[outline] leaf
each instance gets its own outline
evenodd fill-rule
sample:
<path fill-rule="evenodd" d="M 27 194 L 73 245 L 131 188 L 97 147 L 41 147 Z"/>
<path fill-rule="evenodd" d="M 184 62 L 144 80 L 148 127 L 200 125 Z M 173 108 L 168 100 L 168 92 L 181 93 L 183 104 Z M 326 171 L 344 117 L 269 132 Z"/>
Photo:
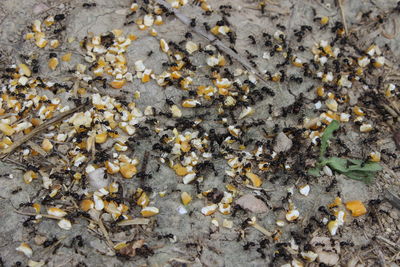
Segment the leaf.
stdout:
<path fill-rule="evenodd" d="M 352 171 L 353 170 L 367 171 L 374 172 L 381 171 L 382 169 L 382 168 L 378 163 L 374 162 L 366 162 L 361 160 L 349 159 L 350 162 L 354 164 L 352 165 L 350 165 L 348 169 Z"/>
<path fill-rule="evenodd" d="M 381 170 L 383 168 L 377 163 L 372 162 L 366 163 L 362 160 L 352 159 L 343 159 L 341 158 L 333 157 L 328 159 L 321 162 L 322 165 L 327 165 L 334 170 L 347 176 L 348 178 L 368 183 L 371 182 L 376 172 Z"/>
<path fill-rule="evenodd" d="M 319 161 L 316 165 L 316 167 L 308 170 L 308 174 L 315 176 L 319 176 L 321 170 L 326 164 L 335 171 L 345 175 L 349 178 L 352 179 L 365 182 L 367 183 L 371 182 L 374 177 L 376 172 L 377 172 L 383 169 L 378 163 L 372 162 L 366 162 L 362 160 L 354 159 L 347 159 L 335 157 L 331 157 L 327 159 L 324 157 L 328 146 L 328 141 L 332 137 L 335 130 L 339 129 L 340 125 L 338 121 L 334 120 L 327 126 L 322 136 L 321 141 L 320 154 Z"/>
<path fill-rule="evenodd" d="M 336 157 L 332 157 L 322 162 L 323 165 L 327 165 L 333 169 L 338 172 L 343 173 L 348 171 L 347 164 L 347 160 L 345 159 L 340 158 Z"/>
<path fill-rule="evenodd" d="M 319 176 L 320 174 L 320 170 L 322 169 L 318 168 L 313 168 L 308 170 L 308 174 L 312 175 L 313 176 Z"/>
<path fill-rule="evenodd" d="M 370 172 L 354 171 L 350 171 L 346 173 L 343 174 L 345 175 L 349 178 L 355 180 L 362 181 L 366 183 L 370 183 L 374 177 L 374 173 Z"/>
<path fill-rule="evenodd" d="M 320 158 L 323 158 L 326 152 L 328 146 L 328 142 L 329 140 L 333 135 L 334 131 L 336 131 L 340 126 L 338 121 L 334 120 L 326 127 L 326 128 L 321 139 Z"/>

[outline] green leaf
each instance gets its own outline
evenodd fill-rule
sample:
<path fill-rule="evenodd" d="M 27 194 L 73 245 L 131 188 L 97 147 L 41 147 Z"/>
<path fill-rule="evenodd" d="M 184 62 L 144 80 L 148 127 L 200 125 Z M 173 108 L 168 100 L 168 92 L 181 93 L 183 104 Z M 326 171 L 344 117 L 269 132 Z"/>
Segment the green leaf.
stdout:
<path fill-rule="evenodd" d="M 340 126 L 338 121 L 334 120 L 327 126 L 327 127 L 325 130 L 321 139 L 320 158 L 323 158 L 326 152 L 328 145 L 328 141 L 333 135 L 334 131 L 336 131 Z"/>
<path fill-rule="evenodd" d="M 370 183 L 374 177 L 374 173 L 372 172 L 354 171 L 350 171 L 346 173 L 343 174 L 345 175 L 349 178 L 355 180 L 362 181 L 366 183 Z"/>
<path fill-rule="evenodd" d="M 330 166 L 334 170 L 347 176 L 348 178 L 368 183 L 371 182 L 376 172 L 381 170 L 383 168 L 379 164 L 372 162 L 366 163 L 362 160 L 350 159 L 346 159 L 333 157 L 321 162 L 321 164 Z"/>
<path fill-rule="evenodd" d="M 343 173 L 348 171 L 347 164 L 347 160 L 345 159 L 340 158 L 336 157 L 332 157 L 322 162 L 325 165 L 327 165 L 333 169 L 338 172 Z"/>
<path fill-rule="evenodd" d="M 348 169 L 351 171 L 358 171 L 356 170 L 362 171 L 377 172 L 382 170 L 382 168 L 378 163 L 374 162 L 367 162 L 360 160 L 349 159 L 350 162 L 354 164 L 352 165 L 350 165 Z"/>
<path fill-rule="evenodd" d="M 319 161 L 316 165 L 316 167 L 308 170 L 308 174 L 315 176 L 319 176 L 321 170 L 326 164 L 335 171 L 345 175 L 349 178 L 352 179 L 365 182 L 367 183 L 371 182 L 377 172 L 383 169 L 378 163 L 372 162 L 366 162 L 362 160 L 354 159 L 347 159 L 335 157 L 325 158 L 325 154 L 328 147 L 328 142 L 330 138 L 332 138 L 333 134 L 340 126 L 338 121 L 334 120 L 327 126 L 325 130 L 321 139 L 320 156 Z"/>
<path fill-rule="evenodd" d="M 319 176 L 320 174 L 321 169 L 319 168 L 313 168 L 308 170 L 308 174 L 312 175 L 313 176 Z"/>
<path fill-rule="evenodd" d="M 357 171 L 372 172 L 376 172 L 382 170 L 382 168 L 379 164 L 375 163 L 365 163 L 364 166 L 358 165 L 353 165 L 349 166 L 348 170 L 351 171 Z"/>

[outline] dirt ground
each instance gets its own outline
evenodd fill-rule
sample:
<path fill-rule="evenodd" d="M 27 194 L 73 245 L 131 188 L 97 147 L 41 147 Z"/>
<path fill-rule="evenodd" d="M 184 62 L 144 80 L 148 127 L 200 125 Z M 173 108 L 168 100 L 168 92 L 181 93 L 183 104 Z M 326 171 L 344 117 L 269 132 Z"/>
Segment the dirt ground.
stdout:
<path fill-rule="evenodd" d="M 400 87 L 400 35 L 396 26 L 400 25 L 400 12 L 392 12 L 398 1 L 384 0 L 345 0 L 342 6 L 351 40 L 364 51 L 373 43 L 380 47 L 386 59 L 386 66 L 372 71 L 366 79 L 374 88 L 367 89 L 360 83 L 350 89 L 342 88 L 334 93 L 348 96 L 349 100 L 340 105 L 339 111 L 351 114 L 354 106 L 359 106 L 366 111 L 365 121 L 373 125 L 374 132 L 362 133 L 352 117 L 349 123 L 342 123 L 336 134 L 345 146 L 332 139 L 329 154 L 337 155 L 348 147 L 347 157 L 365 159 L 372 151 L 381 152 L 381 169 L 370 184 L 350 179 L 337 171 L 329 175 L 329 170 L 317 177 L 308 176 L 307 169 L 317 161 L 318 145 L 312 145 L 310 138 L 287 135 L 294 145 L 283 153 L 287 160 L 261 175 L 263 180 L 261 187 L 254 187 L 226 174 L 229 168 L 226 157 L 217 156 L 220 146 L 212 159 L 216 171 L 205 171 L 199 182 L 184 184 L 169 165 L 160 161 L 161 152 L 152 146 L 162 136 L 156 134 L 148 138 L 140 138 L 128 155 L 138 159 L 140 170 L 146 152 L 150 152 L 146 172 L 153 177 L 124 179 L 118 174 L 108 175 L 107 182 L 119 182 L 130 206 L 129 215 L 140 217 L 140 208 L 132 197 L 137 188 L 146 186 L 151 205 L 160 210 L 146 225 L 116 226 L 109 214 L 103 213 L 105 230 L 114 244 L 144 240 L 146 249 L 136 250 L 136 256 L 130 257 L 109 246 L 103 231 L 82 216 L 74 217 L 71 230 L 60 229 L 56 220 L 45 218 L 35 221 L 33 216 L 20 215 L 16 210 L 33 213 L 34 209 L 25 203 L 40 203 L 52 190 L 44 188 L 41 176 L 27 185 L 23 178 L 28 163 L 40 165 L 40 161 L 22 155 L 23 145 L 0 162 L 0 266 L 56 266 L 330 266 L 318 245 L 309 243 L 316 237 L 328 237 L 326 247 L 335 246 L 341 247 L 326 254 L 333 259 L 333 266 L 400 266 L 400 211 L 384 198 L 387 189 L 395 195 L 400 195 L 399 150 L 392 135 L 400 130 L 398 119 Z M 4 75 L 6 67 L 24 62 L 23 55 L 36 55 L 41 66 L 38 73 L 42 79 L 57 82 L 69 82 L 70 70 L 80 63 L 90 66 L 84 59 L 85 51 L 79 43 L 89 34 L 100 35 L 115 29 L 122 29 L 126 35 L 132 33 L 138 37 L 126 50 L 127 69 L 134 72 L 134 63 L 140 59 L 157 75 L 163 72 L 170 56 L 160 50 L 160 39 L 179 43 L 190 29 L 174 16 L 163 17 L 164 24 L 156 27 L 159 34 L 155 37 L 128 22 L 146 14 L 141 9 L 129 19 L 131 0 L 110 1 L 94 0 L 95 6 L 83 8 L 82 1 L 33 0 L 28 1 L 2 0 L 0 4 L 0 73 Z M 228 20 L 237 37 L 234 49 L 246 61 L 249 54 L 258 55 L 253 60 L 260 72 L 285 70 L 287 77 L 300 75 L 299 69 L 291 65 L 275 68 L 283 60 L 281 56 L 273 56 L 269 59 L 262 58 L 266 51 L 268 55 L 272 47 L 265 47 L 263 33 L 273 34 L 280 28 L 297 56 L 309 61 L 314 57 L 310 49 L 321 40 L 331 40 L 335 37 L 331 30 L 336 21 L 343 22 L 340 7 L 331 0 L 286 0 L 266 1 L 265 14 L 261 13 L 259 1 L 242 0 L 222 1 L 208 0 L 214 11 L 209 17 L 201 14 L 205 12 L 191 1 L 177 10 L 190 18 L 195 18 L 199 29 L 206 22 L 213 27 L 223 14 L 220 5 L 230 5 Z M 313 118 L 328 110 L 323 100 L 317 98 L 315 89 L 323 83 L 311 78 L 298 83 L 288 78 L 280 83 L 266 82 L 276 93 L 253 104 L 255 113 L 245 119 L 249 122 L 263 121 L 264 125 L 248 128 L 244 139 L 268 141 L 275 150 L 279 142 L 275 136 L 287 127 L 302 128 L 304 117 Z M 168 112 L 167 98 L 178 104 L 187 93 L 175 85 L 160 87 L 155 80 L 145 83 L 135 77 L 121 89 L 99 89 L 102 94 L 136 103 L 138 109 L 143 110 L 148 106 Z M 267 201 L 267 212 L 257 213 L 240 209 L 227 215 L 217 212 L 210 216 L 204 216 L 200 210 L 210 201 L 200 193 L 215 188 L 219 192 L 227 191 L 226 187 L 234 179 L 239 192 L 234 197 L 234 203 L 244 194 L 256 195 Z M 66 17 L 51 29 L 66 26 L 62 33 L 51 33 L 49 38 L 58 39 L 61 44 L 58 48 L 41 49 L 23 37 L 31 30 L 32 21 L 63 13 Z M 368 213 L 357 218 L 348 213 L 337 234 L 332 236 L 322 221 L 332 219 L 320 209 L 334 201 L 338 195 L 344 203 L 360 199 L 364 204 Z M 208 134 L 211 129 L 223 134 L 227 127 L 220 123 L 216 106 L 195 108 L 181 108 L 184 118 L 194 118 L 205 113 L 201 125 Z M 71 193 L 82 194 L 97 191 L 91 183 L 85 190 L 78 184 L 71 185 L 69 176 L 65 174 L 61 196 L 46 206 L 72 207 Z M 206 62 L 207 54 L 198 52 L 190 57 L 197 69 L 193 74 L 193 87 L 210 84 L 210 68 Z M 367 90 L 383 93 L 390 82 L 396 86 L 394 96 L 385 103 L 394 105 L 391 113 L 379 111 L 373 100 L 365 104 Z M 59 59 L 66 52 L 72 52 L 71 62 L 63 62 L 53 71 L 46 66 L 50 53 L 57 53 Z M 63 104 L 73 105 L 68 92 L 57 94 L 49 90 L 42 90 L 51 99 L 59 96 Z M 294 32 L 302 25 L 311 25 L 314 29 L 297 42 Z M 253 217 L 274 236 L 267 236 L 245 221 Z M 34 250 L 31 259 L 15 249 L 24 241 Z M 292 223 L 284 217 L 293 204 L 301 216 Z M 159 128 L 175 125 L 177 119 L 158 116 Z M 309 263 L 300 252 L 313 251 L 320 257 Z M 205 47 L 210 42 L 193 32 L 192 41 Z M 185 208 L 181 201 L 181 192 L 187 192 L 194 198 Z M 302 95 L 300 110 L 285 113 L 285 108 L 292 107 Z M 64 166 L 58 155 L 48 160 L 55 168 Z M 234 59 L 227 68 L 232 72 L 244 66 Z M 34 137 L 32 141 L 40 145 L 49 130 Z M 304 185 L 310 185 L 310 192 L 307 196 L 301 195 L 298 188 Z M 316 17 L 329 17 L 328 27 L 323 28 Z M 223 220 L 232 220 L 233 226 L 229 228 L 223 226 Z M 242 108 L 233 110 L 232 118 L 239 117 Z M 253 153 L 255 141 L 244 150 Z M 229 39 L 225 36 L 220 39 L 229 47 Z M 256 89 L 263 87 L 265 82 L 258 80 Z M 255 37 L 256 44 L 252 44 L 249 34 Z M 7 80 L 2 78 L 3 94 Z M 315 108 L 319 99 L 323 108 Z M 301 45 L 305 47 L 305 52 L 297 49 Z M 147 7 L 142 1 L 137 1 L 140 6 Z M 140 92 L 140 98 L 135 98 L 135 92 Z M 235 121 L 228 116 L 230 126 Z M 372 11 L 365 18 L 360 15 Z M 41 239 L 51 241 L 44 245 Z M 245 74 L 238 79 L 245 80 Z M 42 214 L 46 210 L 43 203 Z M 378 83 L 379 76 L 384 80 Z"/>

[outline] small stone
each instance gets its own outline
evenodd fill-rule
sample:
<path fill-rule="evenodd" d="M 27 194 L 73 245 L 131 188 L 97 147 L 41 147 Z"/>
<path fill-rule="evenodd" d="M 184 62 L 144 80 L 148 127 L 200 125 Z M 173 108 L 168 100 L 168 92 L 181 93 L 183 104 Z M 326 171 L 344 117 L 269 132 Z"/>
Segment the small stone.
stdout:
<path fill-rule="evenodd" d="M 278 134 L 275 140 L 275 143 L 274 150 L 276 153 L 285 152 L 291 149 L 293 143 L 291 139 L 286 136 L 283 132 L 282 132 Z"/>
<path fill-rule="evenodd" d="M 323 168 L 324 173 L 328 176 L 333 176 L 333 173 L 331 169 L 330 169 L 326 164 Z"/>
<path fill-rule="evenodd" d="M 34 240 L 35 244 L 39 246 L 43 244 L 47 239 L 47 237 L 40 235 L 36 235 L 34 238 Z"/>
<path fill-rule="evenodd" d="M 302 185 L 304 186 L 300 186 L 299 189 L 300 194 L 305 195 L 303 196 L 308 196 L 308 195 L 310 191 L 310 186 L 308 185 Z"/>
<path fill-rule="evenodd" d="M 43 12 L 47 11 L 49 8 L 48 6 L 43 3 L 40 3 L 36 5 L 33 8 L 33 13 L 36 15 Z"/>
<path fill-rule="evenodd" d="M 106 179 L 104 178 L 105 172 L 105 168 L 99 168 L 95 170 L 89 173 L 88 172 L 89 184 L 96 190 L 108 186 L 108 182 L 109 182 L 107 178 Z"/>
<path fill-rule="evenodd" d="M 336 266 L 339 260 L 340 249 L 339 242 L 336 242 L 332 243 L 330 238 L 328 237 L 318 237 L 318 236 L 313 238 L 310 242 L 310 243 L 314 248 L 314 252 L 319 255 L 318 256 L 318 261 L 327 265 L 332 266 Z M 324 246 L 319 245 L 324 243 Z"/>
<path fill-rule="evenodd" d="M 236 203 L 237 204 L 243 208 L 255 213 L 264 213 L 268 211 L 266 204 L 261 200 L 250 194 L 245 194 L 247 195 L 244 195 L 237 200 Z"/>

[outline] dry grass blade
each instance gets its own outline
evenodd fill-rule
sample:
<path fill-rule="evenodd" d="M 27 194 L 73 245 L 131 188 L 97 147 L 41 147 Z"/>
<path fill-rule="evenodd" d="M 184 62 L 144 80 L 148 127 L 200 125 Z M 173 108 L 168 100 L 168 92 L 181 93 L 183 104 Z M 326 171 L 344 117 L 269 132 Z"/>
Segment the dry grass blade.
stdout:
<path fill-rule="evenodd" d="M 348 29 L 347 25 L 346 20 L 344 9 L 342 2 L 344 0 L 337 0 L 340 10 L 343 24 L 344 26 L 346 36 L 348 36 Z"/>
<path fill-rule="evenodd" d="M 1 155 L 1 159 L 5 158 L 17 148 L 23 144 L 42 131 L 46 129 L 50 126 L 68 117 L 78 111 L 86 107 L 88 105 L 82 105 L 65 112 L 60 114 L 52 119 L 40 125 L 34 129 L 28 134 L 17 140 L 9 147 L 1 151 L 2 157 Z"/>
<path fill-rule="evenodd" d="M 122 226 L 139 225 L 147 225 L 150 221 L 149 219 L 143 218 L 134 218 L 136 219 L 124 220 L 118 223 L 118 226 Z"/>
<path fill-rule="evenodd" d="M 37 144 L 31 141 L 27 141 L 27 144 L 34 150 L 38 152 L 41 156 L 46 157 L 47 155 L 46 151 L 45 151 Z"/>
<path fill-rule="evenodd" d="M 384 192 L 384 198 L 395 207 L 400 210 L 400 198 L 399 198 L 392 193 L 388 190 L 386 189 Z"/>
<path fill-rule="evenodd" d="M 53 215 L 41 214 L 27 212 L 23 212 L 18 210 L 14 210 L 14 212 L 21 215 L 30 216 L 40 216 L 46 218 L 58 220 L 61 220 L 62 218 L 63 217 L 58 217 Z"/>
<path fill-rule="evenodd" d="M 262 226 L 255 222 L 256 223 L 250 225 L 252 226 L 256 229 L 261 232 L 265 235 L 269 237 L 273 236 L 272 235 L 272 233 L 270 232 Z"/>
<path fill-rule="evenodd" d="M 162 0 L 155 0 L 155 2 L 166 7 L 169 11 L 174 13 L 175 17 L 188 27 L 189 27 L 197 34 L 208 40 L 212 44 L 218 47 L 222 51 L 229 55 L 232 58 L 239 62 L 245 68 L 250 71 L 254 74 L 261 80 L 265 83 L 267 83 L 267 81 L 260 72 L 260 71 L 252 67 L 246 60 L 241 57 L 219 40 L 213 35 L 197 27 L 190 27 L 190 19 L 170 6 L 166 1 Z"/>
<path fill-rule="evenodd" d="M 400 250 L 400 245 L 399 245 L 384 237 L 380 236 L 376 236 L 376 240 L 377 239 L 395 248 Z"/>
<path fill-rule="evenodd" d="M 108 232 L 103 223 L 100 217 L 98 221 L 97 220 L 98 227 L 99 225 L 100 230 L 105 238 L 107 243 L 111 249 L 114 249 L 114 244 L 111 240 L 109 236 Z"/>

